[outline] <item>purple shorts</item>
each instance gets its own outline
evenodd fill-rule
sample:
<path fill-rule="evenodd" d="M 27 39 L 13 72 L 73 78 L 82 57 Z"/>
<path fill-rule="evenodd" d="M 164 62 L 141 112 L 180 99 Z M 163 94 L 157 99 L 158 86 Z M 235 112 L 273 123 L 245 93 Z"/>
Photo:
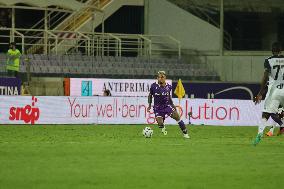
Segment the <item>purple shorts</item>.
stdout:
<path fill-rule="evenodd" d="M 171 116 L 171 114 L 176 110 L 170 105 L 167 106 L 162 108 L 160 108 L 154 107 L 154 111 L 155 117 L 163 117 L 164 120 L 166 116 Z"/>

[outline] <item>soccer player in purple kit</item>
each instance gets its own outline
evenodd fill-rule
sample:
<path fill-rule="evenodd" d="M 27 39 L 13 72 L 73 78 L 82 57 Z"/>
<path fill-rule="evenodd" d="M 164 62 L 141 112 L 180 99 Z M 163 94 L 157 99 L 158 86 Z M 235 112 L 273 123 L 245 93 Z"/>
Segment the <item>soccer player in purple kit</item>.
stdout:
<path fill-rule="evenodd" d="M 156 120 L 158 124 L 159 128 L 161 128 L 164 135 L 168 135 L 164 124 L 165 117 L 168 116 L 176 120 L 183 134 L 183 137 L 188 139 L 189 138 L 188 132 L 184 123 L 180 118 L 180 116 L 177 111 L 175 106 L 173 103 L 171 96 L 172 86 L 167 83 L 166 82 L 166 76 L 165 71 L 159 71 L 157 77 L 158 82 L 153 83 L 150 88 L 150 92 L 148 96 L 148 106 L 147 111 L 150 112 L 151 108 L 152 101 L 152 97 L 154 97 L 154 104 L 153 108 Z"/>

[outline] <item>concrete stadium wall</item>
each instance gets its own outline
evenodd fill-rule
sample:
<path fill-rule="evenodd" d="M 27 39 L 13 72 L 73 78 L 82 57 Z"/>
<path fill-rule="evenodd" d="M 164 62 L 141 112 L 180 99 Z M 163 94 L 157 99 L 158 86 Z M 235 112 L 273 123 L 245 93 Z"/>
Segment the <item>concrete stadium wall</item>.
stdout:
<path fill-rule="evenodd" d="M 64 78 L 43 77 L 42 77 L 34 77 L 31 79 L 30 86 L 30 91 L 32 95 L 37 96 L 64 96 L 64 88 L 63 84 Z"/>
<path fill-rule="evenodd" d="M 264 60 L 269 56 L 253 56 L 245 55 L 243 56 L 206 56 L 206 62 L 209 67 L 214 69 L 220 75 L 221 79 L 221 81 L 230 82 L 239 82 L 258 83 L 260 82 L 263 74 L 264 68 Z"/>
<path fill-rule="evenodd" d="M 220 30 L 216 27 L 208 23 L 184 10 L 169 2 L 165 0 L 147 0 L 148 3 L 145 2 L 146 13 L 145 20 L 145 34 L 155 34 L 164 35 L 162 34 L 170 35 L 182 42 L 182 48 L 187 49 L 193 49 L 203 51 L 218 51 L 220 46 Z"/>

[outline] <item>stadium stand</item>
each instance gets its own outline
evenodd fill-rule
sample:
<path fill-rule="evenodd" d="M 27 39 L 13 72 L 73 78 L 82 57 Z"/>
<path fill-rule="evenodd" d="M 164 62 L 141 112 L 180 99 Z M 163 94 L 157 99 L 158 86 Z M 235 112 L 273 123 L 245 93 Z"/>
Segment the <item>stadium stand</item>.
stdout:
<path fill-rule="evenodd" d="M 31 55 L 22 55 L 20 70 L 23 73 L 30 72 L 32 76 L 67 77 L 81 77 L 128 78 L 152 78 L 160 70 L 165 70 L 171 79 L 176 79 L 181 78 L 185 80 L 219 80 L 218 76 L 215 72 L 208 69 L 206 64 L 201 64 L 187 63 L 186 61 L 175 58 L 155 58 L 151 59 L 135 57 L 124 57 L 102 56 L 67 55 L 54 55 L 35 54 Z M 0 61 L 2 62 L 6 60 L 6 54 L 0 54 Z M 3 75 L 5 71 L 5 65 L 2 63 L 0 69 Z"/>
<path fill-rule="evenodd" d="M 20 71 L 22 76 L 27 77 L 84 77 L 107 78 L 154 78 L 158 70 L 165 70 L 171 79 L 196 80 L 206 80 L 215 81 L 220 79 L 217 73 L 204 62 L 181 58 L 181 42 L 168 35 L 117 34 L 104 32 L 100 33 L 92 32 L 85 28 L 95 27 L 102 23 L 101 15 L 96 13 L 96 19 L 93 24 L 90 24 L 94 16 L 94 11 L 104 12 L 106 18 L 112 14 L 120 7 L 126 4 L 133 5 L 139 5 L 142 1 L 137 0 L 133 1 L 85 0 L 59 1 L 26 1 L 23 9 L 31 7 L 40 7 L 41 11 L 45 11 L 45 16 L 48 20 L 43 17 L 36 23 L 29 28 L 9 28 L 11 27 L 0 28 L 1 38 L 2 52 L 6 51 L 8 41 L 15 40 L 19 45 L 18 47 L 22 53 Z M 16 1 L 9 2 L 0 0 L 0 3 L 8 7 L 16 6 Z M 6 76 L 5 64 L 0 64 L 0 76 Z M 6 62 L 6 54 L 0 54 L 0 62 Z M 54 7 L 53 11 L 50 7 Z"/>

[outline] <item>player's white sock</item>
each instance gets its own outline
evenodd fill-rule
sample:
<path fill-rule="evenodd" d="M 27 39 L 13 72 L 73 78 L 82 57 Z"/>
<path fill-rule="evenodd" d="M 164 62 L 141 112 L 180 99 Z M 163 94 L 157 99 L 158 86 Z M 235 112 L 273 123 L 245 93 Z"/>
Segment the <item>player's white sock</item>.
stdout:
<path fill-rule="evenodd" d="M 190 136 L 187 134 L 183 134 L 183 137 L 187 139 L 190 139 Z"/>
<path fill-rule="evenodd" d="M 263 134 L 263 132 L 265 128 L 267 123 L 267 119 L 263 118 L 262 117 L 261 122 L 258 128 L 258 134 L 264 135 Z"/>
<path fill-rule="evenodd" d="M 164 135 L 167 135 L 167 131 L 165 125 L 161 130 Z"/>

